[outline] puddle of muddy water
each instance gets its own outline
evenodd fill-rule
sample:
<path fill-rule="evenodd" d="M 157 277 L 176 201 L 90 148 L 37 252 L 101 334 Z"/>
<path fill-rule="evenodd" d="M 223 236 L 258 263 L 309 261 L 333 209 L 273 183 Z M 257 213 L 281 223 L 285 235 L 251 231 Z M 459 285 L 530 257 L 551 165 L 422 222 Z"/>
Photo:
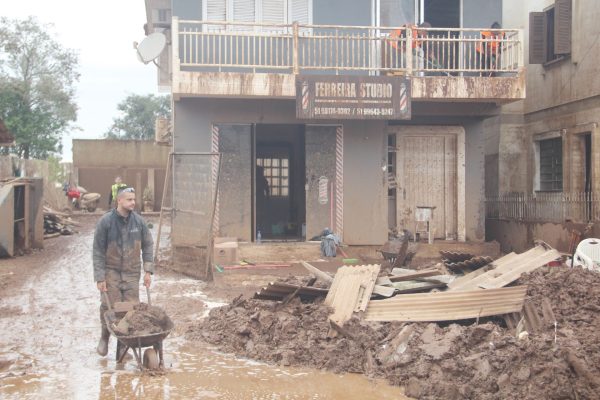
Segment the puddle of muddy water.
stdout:
<path fill-rule="evenodd" d="M 42 274 L 33 277 L 12 297 L 0 299 L 0 308 L 13 310 L 9 315 L 0 315 L 0 329 L 3 333 L 0 342 L 0 398 L 5 399 L 246 399 L 405 399 L 399 388 L 390 386 L 383 382 L 369 380 L 361 375 L 339 375 L 310 369 L 284 368 L 255 362 L 220 353 L 210 346 L 199 343 L 191 343 L 184 338 L 185 323 L 204 317 L 211 308 L 222 305 L 218 300 L 209 298 L 202 292 L 203 286 L 194 280 L 157 276 L 153 291 L 153 303 L 165 307 L 176 323 L 181 322 L 182 328 L 174 330 L 164 343 L 167 372 L 163 375 L 153 376 L 139 374 L 134 359 L 118 366 L 114 360 L 115 339 L 111 338 L 109 357 L 101 358 L 94 354 L 99 332 L 98 309 L 98 296 L 91 278 L 91 231 L 73 237 L 60 258 L 50 261 Z"/>

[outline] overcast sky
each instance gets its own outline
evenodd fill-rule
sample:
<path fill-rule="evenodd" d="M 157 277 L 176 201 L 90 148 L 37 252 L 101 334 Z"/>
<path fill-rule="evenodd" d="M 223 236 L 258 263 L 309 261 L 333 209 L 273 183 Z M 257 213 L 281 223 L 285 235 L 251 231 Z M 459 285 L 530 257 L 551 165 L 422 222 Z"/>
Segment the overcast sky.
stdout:
<path fill-rule="evenodd" d="M 144 65 L 138 61 L 132 43 L 144 38 L 145 9 L 143 0 L 105 0 L 94 2 L 86 0 L 0 0 L 0 15 L 12 18 L 26 18 L 30 15 L 36 16 L 41 23 L 53 23 L 56 37 L 63 46 L 79 51 L 79 56 L 81 77 L 77 87 L 77 103 L 79 107 L 77 125 L 81 129 L 63 138 L 63 157 L 67 162 L 72 160 L 71 142 L 73 138 L 98 138 L 109 129 L 113 118 L 117 115 L 116 105 L 130 93 L 142 94 L 157 93 L 156 68 L 153 64 Z"/>

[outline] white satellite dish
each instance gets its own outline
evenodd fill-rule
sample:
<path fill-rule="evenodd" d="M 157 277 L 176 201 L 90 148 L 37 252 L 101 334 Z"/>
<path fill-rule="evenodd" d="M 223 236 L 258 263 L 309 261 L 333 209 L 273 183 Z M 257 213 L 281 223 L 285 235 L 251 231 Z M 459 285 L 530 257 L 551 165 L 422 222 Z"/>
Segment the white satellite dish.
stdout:
<path fill-rule="evenodd" d="M 162 33 L 156 32 L 149 35 L 140 42 L 136 47 L 138 59 L 146 64 L 151 62 L 160 56 L 166 45 L 167 41 L 166 36 Z"/>

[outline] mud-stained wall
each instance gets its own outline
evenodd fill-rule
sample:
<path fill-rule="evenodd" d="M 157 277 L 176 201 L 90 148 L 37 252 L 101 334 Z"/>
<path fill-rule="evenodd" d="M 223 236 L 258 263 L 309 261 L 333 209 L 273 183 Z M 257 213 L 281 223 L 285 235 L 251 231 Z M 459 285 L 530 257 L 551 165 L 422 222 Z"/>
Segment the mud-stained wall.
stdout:
<path fill-rule="evenodd" d="M 581 232 L 586 228 L 586 224 L 564 223 L 522 222 L 517 221 L 495 220 L 486 220 L 486 240 L 490 241 L 494 240 L 500 242 L 501 250 L 506 253 L 513 251 L 518 252 L 522 252 L 533 246 L 535 240 L 542 240 L 563 253 L 568 251 L 571 238 L 571 232 L 574 230 Z M 596 223 L 587 237 L 599 237 L 600 233 L 600 223 Z"/>
<path fill-rule="evenodd" d="M 347 244 L 360 245 L 382 245 L 387 239 L 387 198 L 383 167 L 385 163 L 385 126 L 383 122 L 354 121 L 323 121 L 323 125 L 342 125 L 344 130 L 344 240 Z M 183 99 L 175 103 L 174 147 L 176 151 L 210 151 L 212 125 L 225 123 L 298 124 L 309 123 L 318 125 L 320 121 L 304 121 L 295 119 L 295 100 L 198 99 Z M 239 196 L 252 197 L 249 191 Z M 329 224 L 329 218 L 323 222 L 323 228 Z"/>
<path fill-rule="evenodd" d="M 485 167 L 484 150 L 485 144 L 483 128 L 483 122 L 479 120 L 464 123 L 465 134 L 465 219 L 466 237 L 467 241 L 483 241 L 485 238 L 485 186 L 484 182 L 485 174 Z"/>
<path fill-rule="evenodd" d="M 151 141 L 123 140 L 93 140 L 73 139 L 73 157 L 74 181 L 88 191 L 101 194 L 100 207 L 107 208 L 110 190 L 116 176 L 121 176 L 126 184 L 135 187 L 140 210 L 143 206 L 142 194 L 146 187 L 152 187 L 154 195 L 154 210 L 159 210 L 162 202 L 162 191 L 168 155 L 171 150 L 170 146 L 160 146 Z"/>
<path fill-rule="evenodd" d="M 73 139 L 73 163 L 74 167 L 116 167 L 159 168 L 165 168 L 170 147 L 157 145 L 152 141 L 128 140 L 111 140 L 103 139 L 95 140 Z"/>

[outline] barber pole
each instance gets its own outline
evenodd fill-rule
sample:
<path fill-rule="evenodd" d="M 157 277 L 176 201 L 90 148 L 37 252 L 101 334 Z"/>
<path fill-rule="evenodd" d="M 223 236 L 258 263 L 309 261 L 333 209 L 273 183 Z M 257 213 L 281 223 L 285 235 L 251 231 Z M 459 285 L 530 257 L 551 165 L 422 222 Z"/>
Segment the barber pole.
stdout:
<path fill-rule="evenodd" d="M 211 153 L 219 153 L 219 130 L 218 126 L 214 125 L 212 126 L 211 145 Z M 212 155 L 212 183 L 213 191 L 215 187 L 216 189 L 218 170 L 219 172 L 219 157 Z M 214 217 L 213 234 L 218 236 L 220 227 L 219 220 L 219 194 L 217 194 L 214 213 Z"/>
<path fill-rule="evenodd" d="M 400 110 L 403 114 L 407 111 L 408 103 L 408 97 L 407 95 L 406 84 L 402 83 L 400 89 Z"/>
<path fill-rule="evenodd" d="M 334 232 L 341 238 L 343 238 L 343 126 L 336 126 L 336 169 L 335 192 L 335 225 Z"/>

